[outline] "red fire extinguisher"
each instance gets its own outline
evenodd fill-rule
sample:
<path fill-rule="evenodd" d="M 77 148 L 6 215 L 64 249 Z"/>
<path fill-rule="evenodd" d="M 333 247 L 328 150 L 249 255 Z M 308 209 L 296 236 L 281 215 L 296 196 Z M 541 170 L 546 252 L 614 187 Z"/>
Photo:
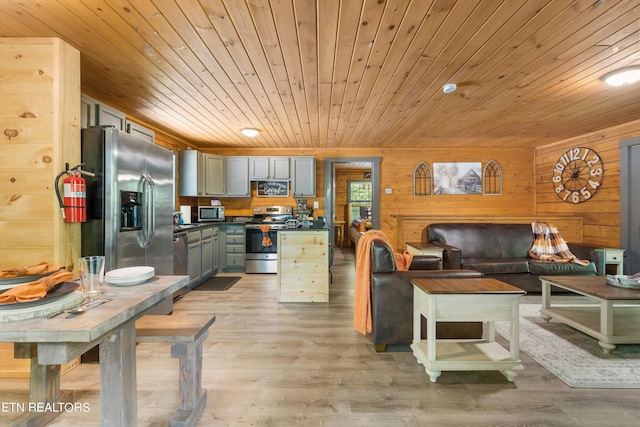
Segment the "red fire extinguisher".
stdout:
<path fill-rule="evenodd" d="M 63 180 L 64 208 L 64 218 L 65 222 L 86 222 L 87 218 L 86 211 L 86 188 L 85 179 L 81 177 L 79 172 L 76 171 Z"/>
<path fill-rule="evenodd" d="M 81 173 L 93 176 L 94 174 L 81 170 L 81 164 L 71 169 L 60 173 L 56 178 L 55 188 L 64 221 L 68 223 L 87 222 L 86 194 L 86 183 L 85 179 L 81 177 Z M 60 177 L 65 174 L 69 175 L 63 181 L 63 189 L 64 201 L 60 196 L 58 184 Z"/>

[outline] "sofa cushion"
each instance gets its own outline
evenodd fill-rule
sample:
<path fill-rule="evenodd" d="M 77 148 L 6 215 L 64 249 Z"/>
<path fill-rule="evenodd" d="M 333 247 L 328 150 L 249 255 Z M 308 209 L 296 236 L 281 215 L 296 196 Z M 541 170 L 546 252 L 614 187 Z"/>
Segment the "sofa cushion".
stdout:
<path fill-rule="evenodd" d="M 462 269 L 469 269 L 481 272 L 485 274 L 521 273 L 528 273 L 529 269 L 528 258 L 474 258 L 468 259 L 466 258 L 462 260 Z"/>
<path fill-rule="evenodd" d="M 437 242 L 456 247 L 461 249 L 463 258 L 497 258 L 502 257 L 502 251 L 498 237 L 492 224 L 486 223 L 439 223 L 427 225 L 427 241 L 432 242 Z"/>
<path fill-rule="evenodd" d="M 585 266 L 579 264 L 567 262 L 539 261 L 541 260 L 530 259 L 529 264 L 530 273 L 541 275 L 566 275 L 575 274 L 596 275 L 596 265 L 592 262 Z"/>
<path fill-rule="evenodd" d="M 493 224 L 495 232 L 499 241 L 502 252 L 501 256 L 505 258 L 528 258 L 528 252 L 531 248 L 534 240 L 531 224 Z"/>

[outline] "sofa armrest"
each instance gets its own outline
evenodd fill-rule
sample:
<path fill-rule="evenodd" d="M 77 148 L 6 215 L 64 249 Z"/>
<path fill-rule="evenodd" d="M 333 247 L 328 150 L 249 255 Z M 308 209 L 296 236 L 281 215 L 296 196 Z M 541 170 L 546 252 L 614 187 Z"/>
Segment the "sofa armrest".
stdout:
<path fill-rule="evenodd" d="M 597 275 L 605 275 L 606 260 L 606 256 L 604 248 L 598 248 L 590 245 L 584 244 L 567 243 L 569 250 L 579 259 L 583 259 L 588 260 L 592 262 L 596 265 Z"/>
<path fill-rule="evenodd" d="M 447 270 L 454 269 L 461 269 L 461 257 L 462 249 L 443 243 L 435 241 L 428 242 L 443 249 L 442 259 L 443 269 Z"/>
<path fill-rule="evenodd" d="M 408 269 L 412 271 L 417 270 L 436 270 L 440 269 L 440 258 L 436 256 L 428 255 L 414 255 L 411 263 Z"/>

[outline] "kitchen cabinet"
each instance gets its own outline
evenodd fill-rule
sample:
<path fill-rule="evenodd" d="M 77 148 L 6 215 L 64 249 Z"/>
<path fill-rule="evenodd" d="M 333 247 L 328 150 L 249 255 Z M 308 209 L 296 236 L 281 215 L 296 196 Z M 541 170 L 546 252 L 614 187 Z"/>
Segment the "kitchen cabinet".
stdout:
<path fill-rule="evenodd" d="M 245 156 L 229 156 L 225 158 L 226 164 L 226 197 L 250 197 L 249 165 L 249 157 Z"/>
<path fill-rule="evenodd" d="M 202 153 L 195 150 L 182 150 L 178 152 L 179 192 L 179 196 L 193 196 L 197 197 L 208 196 L 224 196 L 224 157 L 215 155 Z"/>
<path fill-rule="evenodd" d="M 202 246 L 201 237 L 201 230 L 197 227 L 196 229 L 192 229 L 187 232 L 188 250 L 188 264 L 187 269 L 190 279 L 187 287 L 189 290 L 196 286 L 200 283 L 201 279 Z"/>
<path fill-rule="evenodd" d="M 117 110 L 113 108 L 101 103 L 96 103 L 96 115 L 95 124 L 101 126 L 113 126 L 117 129 L 122 131 L 126 131 L 126 117 L 124 113 Z"/>
<path fill-rule="evenodd" d="M 251 181 L 264 180 L 290 180 L 290 172 L 289 167 L 290 157 L 249 157 L 249 173 Z"/>
<path fill-rule="evenodd" d="M 291 165 L 291 185 L 292 197 L 316 197 L 316 171 L 315 156 L 297 156 L 290 159 Z"/>
<path fill-rule="evenodd" d="M 222 156 L 211 154 L 204 154 L 204 172 L 204 196 L 224 196 L 225 171 L 224 164 L 224 157 Z"/>
<path fill-rule="evenodd" d="M 99 103 L 96 100 L 81 93 L 81 128 L 84 129 L 96 125 L 96 105 Z"/>
<path fill-rule="evenodd" d="M 277 302 L 329 302 L 329 248 L 328 243 L 329 237 L 327 229 L 297 230 L 279 230 L 277 234 L 278 259 L 277 288 Z"/>
<path fill-rule="evenodd" d="M 227 272 L 245 272 L 245 224 L 224 224 L 220 226 L 220 246 L 221 250 L 220 265 L 222 271 Z"/>
<path fill-rule="evenodd" d="M 155 144 L 155 131 L 133 122 L 126 120 L 125 122 L 126 132 L 138 138 L 143 140 L 148 143 Z"/>
<path fill-rule="evenodd" d="M 203 281 L 213 276 L 213 227 L 203 227 L 201 231 L 201 268 L 200 281 Z"/>

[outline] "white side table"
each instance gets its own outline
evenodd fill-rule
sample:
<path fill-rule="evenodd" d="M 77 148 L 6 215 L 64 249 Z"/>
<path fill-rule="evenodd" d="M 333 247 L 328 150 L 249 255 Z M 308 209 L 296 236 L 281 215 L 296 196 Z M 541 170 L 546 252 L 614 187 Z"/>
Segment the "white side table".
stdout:
<path fill-rule="evenodd" d="M 443 255 L 443 248 L 439 246 L 427 243 L 417 242 L 410 242 L 406 243 L 408 252 L 414 255 L 426 255 L 437 256 L 440 260 L 439 264 L 439 268 L 442 269 L 443 267 L 442 263 Z"/>
<path fill-rule="evenodd" d="M 605 265 L 616 265 L 616 274 L 619 275 L 623 274 L 623 255 L 625 251 L 624 249 L 614 248 L 605 248 Z"/>
<path fill-rule="evenodd" d="M 494 279 L 486 278 L 451 278 L 433 279 L 418 278 L 411 280 L 414 286 L 414 311 L 412 351 L 419 364 L 423 364 L 431 382 L 436 382 L 442 371 L 461 371 L 500 370 L 511 383 L 523 367 L 519 357 L 519 298 L 525 291 Z M 483 339 L 436 339 L 436 322 L 479 321 L 484 322 Z M 495 341 L 495 321 L 510 321 L 510 342 L 508 350 Z M 422 339 L 421 328 L 423 315 L 426 319 L 427 339 Z"/>

